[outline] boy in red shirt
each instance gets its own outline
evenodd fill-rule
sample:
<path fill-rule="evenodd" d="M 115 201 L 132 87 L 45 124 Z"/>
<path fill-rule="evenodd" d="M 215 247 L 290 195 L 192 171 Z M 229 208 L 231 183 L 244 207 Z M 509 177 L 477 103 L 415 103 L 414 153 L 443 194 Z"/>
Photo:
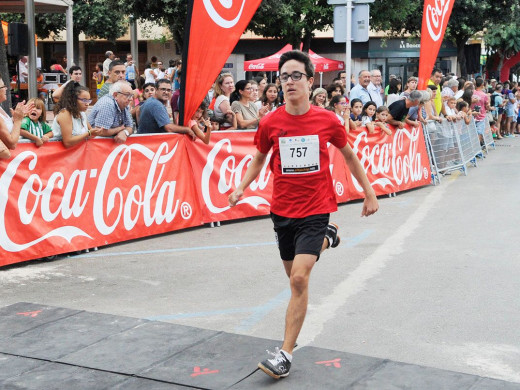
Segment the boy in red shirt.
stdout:
<path fill-rule="evenodd" d="M 236 205 L 243 192 L 258 175 L 263 167 L 268 152 L 273 149 L 270 165 L 274 179 L 271 213 L 281 257 L 287 274 L 290 279 L 291 295 L 286 316 L 286 327 L 282 349 L 275 352 L 273 357 L 259 363 L 259 368 L 274 378 L 286 377 L 289 373 L 292 359 L 292 353 L 306 314 L 308 297 L 308 286 L 311 270 L 325 248 L 338 246 L 337 226 L 329 223 L 329 214 L 337 210 L 329 166 L 327 141 L 340 149 L 350 170 L 362 187 L 366 196 L 363 205 L 362 216 L 368 216 L 378 211 L 378 202 L 374 192 L 357 157 L 347 143 L 347 135 L 344 127 L 333 112 L 309 104 L 309 92 L 313 83 L 314 67 L 308 55 L 300 51 L 289 51 L 282 55 L 279 62 L 280 77 L 286 104 L 261 120 L 255 138 L 255 143 L 258 149 L 253 160 L 247 170 L 243 180 L 229 198 L 230 206 Z"/>

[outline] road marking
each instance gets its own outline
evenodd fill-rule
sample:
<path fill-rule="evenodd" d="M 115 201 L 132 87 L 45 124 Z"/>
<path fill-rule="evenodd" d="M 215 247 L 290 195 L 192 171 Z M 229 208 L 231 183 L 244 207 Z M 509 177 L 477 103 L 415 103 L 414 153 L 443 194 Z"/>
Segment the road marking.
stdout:
<path fill-rule="evenodd" d="M 335 318 L 337 311 L 347 303 L 348 299 L 364 290 L 368 281 L 380 273 L 385 267 L 389 260 L 403 252 L 404 244 L 406 240 L 416 229 L 420 228 L 421 223 L 433 208 L 442 198 L 447 189 L 454 181 L 447 181 L 446 183 L 433 189 L 416 208 L 406 221 L 397 228 L 394 233 L 390 236 L 344 280 L 338 284 L 330 295 L 322 299 L 320 304 L 312 305 L 312 309 L 308 311 L 306 320 L 298 339 L 300 346 L 311 344 L 322 332 L 326 323 Z"/>
<path fill-rule="evenodd" d="M 206 246 L 193 247 L 177 248 L 173 248 L 154 250 L 135 251 L 115 252 L 89 253 L 73 256 L 75 258 L 93 258 L 104 257 L 125 256 L 132 255 L 155 254 L 169 253 L 191 251 L 207 250 L 218 249 L 227 249 L 249 247 L 263 246 L 267 246 L 276 245 L 276 242 L 271 242 L 250 243 L 244 244 L 230 244 L 226 245 Z"/>
<path fill-rule="evenodd" d="M 290 297 L 290 290 L 288 287 L 265 304 L 260 306 L 236 308 L 225 309 L 221 310 L 206 311 L 155 316 L 146 318 L 149 320 L 156 321 L 163 321 L 204 317 L 209 317 L 229 314 L 242 313 L 251 313 L 249 317 L 243 320 L 235 329 L 236 332 L 245 333 L 261 321 L 266 315 L 279 306 L 287 303 Z M 355 247 L 373 233 L 373 229 L 366 229 L 359 235 L 352 237 L 346 238 L 343 245 L 349 248 Z M 245 245 L 253 246 L 251 243 Z M 205 249 L 209 247 L 200 247 Z"/>

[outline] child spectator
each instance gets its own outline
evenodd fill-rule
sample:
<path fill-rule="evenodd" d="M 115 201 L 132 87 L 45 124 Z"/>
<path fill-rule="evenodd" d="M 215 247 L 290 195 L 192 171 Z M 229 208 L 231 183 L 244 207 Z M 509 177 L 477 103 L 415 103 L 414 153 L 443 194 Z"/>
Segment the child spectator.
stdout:
<path fill-rule="evenodd" d="M 188 126 L 195 134 L 197 138 L 201 139 L 205 144 L 209 144 L 212 129 L 212 125 L 210 120 L 207 116 L 207 105 L 203 102 L 196 111 L 193 116 L 191 120 L 189 121 Z"/>
<path fill-rule="evenodd" d="M 371 101 L 368 101 L 364 106 L 362 110 L 361 117 L 362 115 L 362 126 L 365 126 L 367 129 L 369 134 L 375 133 L 374 132 L 374 124 L 372 123 L 375 118 L 375 115 L 377 107 L 375 102 Z"/>
<path fill-rule="evenodd" d="M 456 110 L 457 108 L 459 118 L 463 119 L 468 126 L 471 120 L 471 115 L 468 102 L 463 101 L 458 101 L 456 105 Z"/>
<path fill-rule="evenodd" d="M 374 122 L 375 126 L 380 128 L 382 131 L 388 135 L 392 135 L 390 128 L 386 125 L 386 121 L 388 117 L 389 113 L 389 111 L 387 107 L 383 105 L 383 106 L 378 107 L 376 111 L 376 118 Z"/>
<path fill-rule="evenodd" d="M 278 87 L 272 83 L 267 85 L 264 89 L 263 93 L 260 100 L 262 105 L 267 107 L 267 113 L 274 111 L 279 107 L 280 101 L 278 94 Z"/>
<path fill-rule="evenodd" d="M 93 76 L 92 79 L 95 80 L 96 84 L 96 95 L 98 95 L 100 90 L 102 87 L 104 83 L 103 66 L 104 65 L 100 62 L 96 64 L 95 68 L 95 72 L 93 72 Z"/>
<path fill-rule="evenodd" d="M 349 128 L 350 123 L 349 119 L 351 114 L 350 113 L 350 109 L 347 102 L 345 97 L 341 95 L 334 95 L 330 101 L 329 106 L 330 109 L 335 112 L 342 125 L 344 124 L 345 130 L 348 134 Z"/>
<path fill-rule="evenodd" d="M 363 107 L 363 103 L 362 103 L 361 99 L 356 98 L 351 100 L 350 104 L 351 108 L 350 121 L 350 128 L 355 129 L 356 129 L 362 125 L 362 115 L 361 115 Z"/>
<path fill-rule="evenodd" d="M 32 140 L 38 148 L 50 140 L 49 139 L 53 137 L 52 129 L 45 121 L 46 115 L 45 104 L 40 98 L 32 98 L 27 102 L 35 104 L 22 121 L 20 134 L 25 138 Z"/>
<path fill-rule="evenodd" d="M 446 106 L 444 107 L 445 113 L 445 118 L 449 121 L 453 121 L 458 119 L 457 110 L 456 111 L 457 102 L 455 96 L 450 96 L 452 97 L 448 97 L 444 104 Z"/>

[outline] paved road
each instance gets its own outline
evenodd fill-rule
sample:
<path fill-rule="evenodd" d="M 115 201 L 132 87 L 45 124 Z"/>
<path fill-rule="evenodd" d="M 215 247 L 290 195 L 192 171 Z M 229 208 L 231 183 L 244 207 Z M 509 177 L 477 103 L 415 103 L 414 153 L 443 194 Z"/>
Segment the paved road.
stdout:
<path fill-rule="evenodd" d="M 516 235 L 520 227 L 520 206 L 517 198 L 520 188 L 520 138 L 503 140 L 477 168 L 470 168 L 467 176 L 456 174 L 444 177 L 441 185 L 425 187 L 399 194 L 396 198 L 380 198 L 380 213 L 368 218 L 360 218 L 361 206 L 359 202 L 341 206 L 332 219 L 341 225 L 342 245 L 324 254 L 313 271 L 308 315 L 299 342 L 300 346 L 309 345 L 506 380 L 520 383 L 520 258 Z M 0 271 L 0 307 L 22 301 L 157 320 L 273 339 L 282 339 L 285 309 L 289 295 L 288 285 L 275 243 L 269 218 L 256 218 L 240 222 L 227 223 L 218 228 L 203 227 L 112 246 L 79 256 L 15 266 Z"/>

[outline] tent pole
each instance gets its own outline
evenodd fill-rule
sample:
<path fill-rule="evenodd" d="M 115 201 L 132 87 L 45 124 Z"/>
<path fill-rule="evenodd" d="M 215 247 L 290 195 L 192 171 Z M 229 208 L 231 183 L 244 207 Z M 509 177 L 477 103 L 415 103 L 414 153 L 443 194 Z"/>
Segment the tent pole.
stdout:
<path fill-rule="evenodd" d="M 322 78 L 323 72 L 319 72 L 320 74 L 320 89 L 322 86 Z"/>
<path fill-rule="evenodd" d="M 27 80 L 25 80 L 28 85 L 28 98 L 36 98 L 37 96 L 36 64 L 37 60 L 37 56 L 35 42 L 35 11 L 34 0 L 25 0 L 25 19 L 28 26 L 28 44 L 29 48 L 28 55 L 28 75 Z M 18 80 L 20 77 L 20 73 L 17 76 Z"/>

